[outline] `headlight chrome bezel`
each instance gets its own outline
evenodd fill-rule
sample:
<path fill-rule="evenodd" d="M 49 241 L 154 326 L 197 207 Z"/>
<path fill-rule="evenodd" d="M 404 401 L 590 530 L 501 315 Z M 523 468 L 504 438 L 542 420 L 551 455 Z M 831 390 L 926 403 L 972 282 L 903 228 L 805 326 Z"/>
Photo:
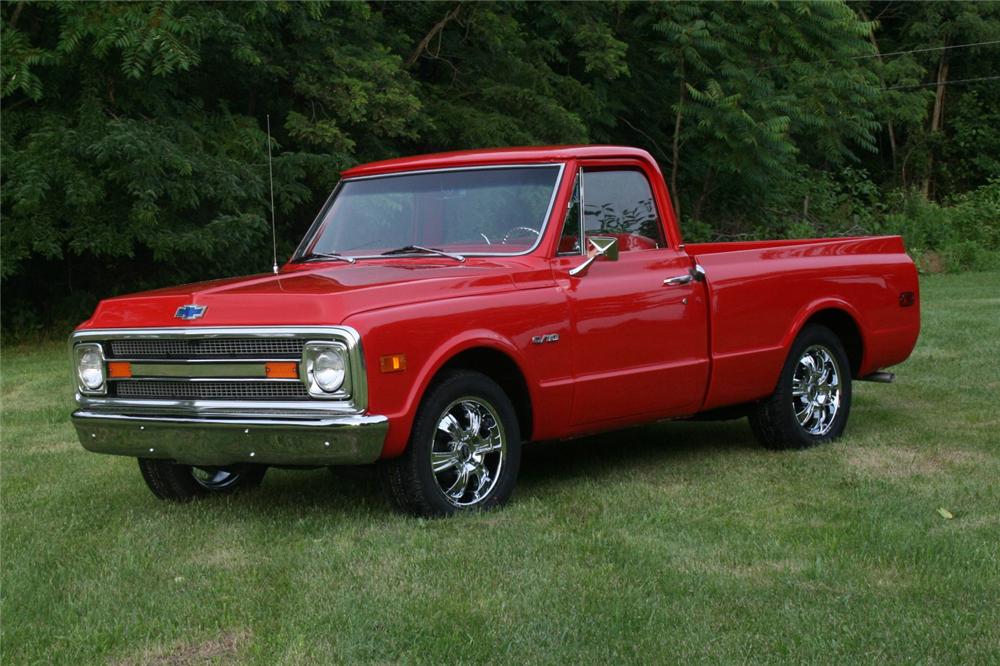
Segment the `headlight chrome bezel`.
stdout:
<path fill-rule="evenodd" d="M 77 388 L 80 393 L 86 395 L 106 395 L 108 385 L 105 358 L 102 345 L 98 343 L 81 343 L 74 346 L 75 362 L 75 373 Z M 95 387 L 88 386 L 83 375 L 84 369 L 82 365 L 86 354 L 96 353 L 98 360 L 96 368 L 100 373 L 101 383 Z"/>
<path fill-rule="evenodd" d="M 343 343 L 326 340 L 315 340 L 304 343 L 300 368 L 300 377 L 305 384 L 311 397 L 327 399 L 345 399 L 351 397 L 351 372 L 349 351 Z M 322 387 L 317 379 L 317 363 L 323 355 L 332 353 L 339 357 L 341 364 L 341 380 L 333 389 L 327 390 Z"/>

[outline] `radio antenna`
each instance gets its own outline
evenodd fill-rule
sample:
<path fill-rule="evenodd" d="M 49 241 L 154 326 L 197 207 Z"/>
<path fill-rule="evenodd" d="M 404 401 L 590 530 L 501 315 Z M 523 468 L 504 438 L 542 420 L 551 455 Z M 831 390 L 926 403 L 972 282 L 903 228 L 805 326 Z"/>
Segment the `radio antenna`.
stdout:
<path fill-rule="evenodd" d="M 272 256 L 273 262 L 272 269 L 274 274 L 278 273 L 278 267 L 276 251 L 276 226 L 273 181 L 273 173 L 271 149 L 270 116 L 267 113 L 267 135 L 268 163 L 270 187 L 270 196 L 272 231 Z"/>

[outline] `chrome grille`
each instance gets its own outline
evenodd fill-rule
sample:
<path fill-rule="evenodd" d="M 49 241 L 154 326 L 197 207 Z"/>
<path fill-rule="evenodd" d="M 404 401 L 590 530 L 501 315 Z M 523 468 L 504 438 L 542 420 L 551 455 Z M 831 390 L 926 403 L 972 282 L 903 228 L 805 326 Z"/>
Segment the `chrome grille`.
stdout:
<path fill-rule="evenodd" d="M 308 399 L 309 395 L 305 385 L 297 381 L 282 382 L 274 381 L 246 381 L 242 382 L 226 381 L 196 382 L 160 380 L 132 380 L 110 382 L 111 391 L 116 397 L 148 399 L 208 399 L 231 400 Z"/>
<path fill-rule="evenodd" d="M 110 352 L 109 357 L 116 358 L 142 359 L 146 358 L 169 359 L 227 358 L 231 359 L 254 358 L 278 359 L 283 358 L 297 359 L 301 356 L 305 340 L 301 338 L 214 338 L 190 339 L 126 339 L 112 340 L 106 345 Z"/>

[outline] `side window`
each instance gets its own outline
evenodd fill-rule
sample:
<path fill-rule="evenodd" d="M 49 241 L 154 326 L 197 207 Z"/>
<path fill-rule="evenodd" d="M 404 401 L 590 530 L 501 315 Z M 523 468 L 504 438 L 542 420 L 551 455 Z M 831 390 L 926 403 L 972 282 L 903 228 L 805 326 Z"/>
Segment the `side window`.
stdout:
<path fill-rule="evenodd" d="M 575 182 L 572 197 L 566 213 L 559 244 L 558 255 L 581 255 L 580 233 L 581 229 L 580 210 L 580 177 L 578 173 Z"/>
<path fill-rule="evenodd" d="M 583 184 L 584 200 L 584 227 L 586 235 L 607 235 L 619 238 L 619 251 L 631 251 L 661 248 L 666 246 L 662 228 L 650 186 L 644 174 L 635 169 L 585 171 Z"/>

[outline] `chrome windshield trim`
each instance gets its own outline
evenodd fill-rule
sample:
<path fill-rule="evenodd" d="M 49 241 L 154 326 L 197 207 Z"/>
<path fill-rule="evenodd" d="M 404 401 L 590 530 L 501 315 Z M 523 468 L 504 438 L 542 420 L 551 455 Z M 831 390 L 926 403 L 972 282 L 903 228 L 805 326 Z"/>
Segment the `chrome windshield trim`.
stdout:
<path fill-rule="evenodd" d="M 316 234 L 320 231 L 323 219 L 339 193 L 344 183 L 381 178 L 388 178 L 462 171 L 532 168 L 557 168 L 558 172 L 539 234 L 532 246 L 525 251 L 513 253 L 487 252 L 462 252 L 462 257 L 512 257 L 529 255 L 537 250 L 541 243 L 551 222 L 555 201 L 562 186 L 566 162 L 546 162 L 540 163 L 491 165 L 414 170 L 345 178 L 339 181 L 330 195 L 289 261 L 297 262 L 302 259 Z M 380 254 L 373 255 L 344 255 L 356 259 L 394 259 L 396 255 L 385 256 Z M 413 254 L 412 257 L 435 256 Z"/>
<path fill-rule="evenodd" d="M 432 173 L 442 173 L 462 171 L 508 169 L 527 168 L 551 168 L 556 166 L 565 167 L 565 161 L 555 161 L 551 162 L 515 163 L 434 168 L 414 170 L 404 170 L 375 174 L 343 178 L 338 182 L 349 182 L 382 178 L 402 177 L 412 175 L 422 175 Z"/>
<path fill-rule="evenodd" d="M 74 331 L 69 338 L 69 353 L 72 361 L 75 345 L 84 342 L 130 339 L 196 339 L 234 337 L 253 338 L 300 338 L 306 340 L 332 340 L 345 345 L 348 354 L 351 395 L 332 394 L 330 398 L 311 398 L 293 401 L 283 400 L 143 399 L 96 397 L 76 392 L 76 401 L 81 407 L 105 412 L 120 411 L 129 413 L 217 415 L 278 412 L 292 415 L 315 415 L 321 412 L 339 414 L 362 414 L 368 409 L 367 375 L 360 335 L 350 326 L 300 326 L 238 327 L 211 327 L 120 329 L 90 329 Z M 190 381 L 236 381 L 236 378 L 194 379 Z M 232 362 L 263 363 L 257 359 L 239 359 Z M 278 380 L 257 378 L 253 380 L 272 382 Z M 217 359 L 208 359 L 207 363 L 218 363 Z"/>

